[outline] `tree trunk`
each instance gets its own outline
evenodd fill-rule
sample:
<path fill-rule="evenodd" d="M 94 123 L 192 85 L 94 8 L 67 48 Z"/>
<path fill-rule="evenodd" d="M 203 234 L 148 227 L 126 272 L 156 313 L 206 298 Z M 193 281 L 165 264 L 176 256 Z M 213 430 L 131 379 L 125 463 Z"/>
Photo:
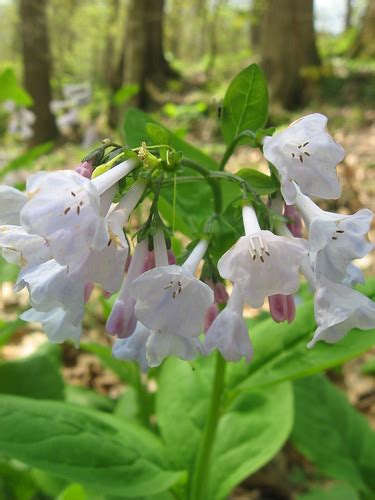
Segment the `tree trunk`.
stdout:
<path fill-rule="evenodd" d="M 351 28 L 352 24 L 353 6 L 353 0 L 346 0 L 346 4 L 345 21 L 345 31 L 346 31 Z"/>
<path fill-rule="evenodd" d="M 33 99 L 33 108 L 36 118 L 33 128 L 34 134 L 31 140 L 31 144 L 34 145 L 58 138 L 58 132 L 53 114 L 51 112 L 49 106 L 51 99 L 50 72 L 51 64 L 47 26 L 46 11 L 46 0 L 20 0 L 20 16 L 21 20 L 20 27 L 22 46 L 22 52 L 24 68 L 24 82 L 26 90 L 29 92 Z"/>
<path fill-rule="evenodd" d="M 260 45 L 262 62 L 269 84 L 271 98 L 286 108 L 293 108 L 303 104 L 305 97 L 306 81 L 303 76 L 303 69 L 313 66 L 317 66 L 320 62 L 316 46 L 313 19 L 313 0 L 266 0 L 261 30 L 261 41 Z"/>
<path fill-rule="evenodd" d="M 139 87 L 139 92 L 132 103 L 142 108 L 146 107 L 150 99 L 149 93 L 146 87 L 149 83 L 162 87 L 168 78 L 175 78 L 179 75 L 171 68 L 164 55 L 163 44 L 163 34 L 164 0 L 130 0 L 128 10 L 128 15 L 124 64 L 125 66 L 125 84 L 137 84 Z"/>
<path fill-rule="evenodd" d="M 218 50 L 217 31 L 217 27 L 221 10 L 227 0 L 217 0 L 213 3 L 212 8 L 211 17 L 208 30 L 208 37 L 209 53 L 208 60 L 206 68 L 206 76 L 208 80 L 213 72 L 216 60 Z"/>
<path fill-rule="evenodd" d="M 375 0 L 368 0 L 367 7 L 363 19 L 362 24 L 362 28 L 355 43 L 350 55 L 353 57 L 363 57 L 371 59 L 375 57 Z"/>
<path fill-rule="evenodd" d="M 260 43 L 261 31 L 261 25 L 263 13 L 263 0 L 252 0 L 250 11 L 250 43 L 251 47 L 254 52 L 258 51 Z"/>

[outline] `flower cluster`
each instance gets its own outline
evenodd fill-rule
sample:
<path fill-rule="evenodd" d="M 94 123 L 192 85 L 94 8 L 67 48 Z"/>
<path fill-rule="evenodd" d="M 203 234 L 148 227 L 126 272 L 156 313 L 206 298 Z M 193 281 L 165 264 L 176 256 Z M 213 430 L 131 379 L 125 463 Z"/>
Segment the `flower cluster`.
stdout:
<path fill-rule="evenodd" d="M 158 199 L 167 172 L 179 169 L 176 152 L 160 151 L 160 158 L 152 154 L 143 143 L 138 155 L 121 152 L 102 165 L 93 154 L 73 171 L 39 172 L 28 179 L 25 193 L 0 185 L 0 245 L 4 259 L 21 267 L 15 290 L 27 288 L 32 308 L 21 315 L 24 320 L 40 322 L 50 341 L 60 342 L 71 338 L 78 345 L 81 336 L 85 302 L 89 300 L 94 284 L 99 284 L 107 297 L 118 292 L 106 324 L 107 333 L 115 337 L 113 353 L 116 358 L 137 361 L 143 371 L 160 364 L 165 357 L 173 355 L 186 360 L 218 350 L 227 361 L 252 360 L 252 347 L 243 313 L 244 305 L 259 309 L 267 298 L 274 321 L 293 321 L 295 314 L 293 294 L 299 289 L 301 272 L 315 290 L 315 314 L 317 328 L 308 346 L 312 347 L 318 341 L 337 342 L 352 328 L 368 329 L 375 326 L 375 304 L 351 287 L 363 280 L 363 274 L 352 262 L 371 251 L 372 245 L 366 238 L 373 214 L 365 208 L 353 215 L 340 215 L 323 211 L 308 197 L 338 198 L 341 190 L 335 167 L 343 158 L 343 151 L 326 130 L 327 119 L 318 113 L 303 118 L 278 134 L 264 139 L 263 152 L 280 181 L 280 193 L 273 194 L 266 203 L 252 192 L 246 181 L 231 174 L 230 181 L 237 180 L 243 190 L 242 207 L 243 235 L 215 261 L 211 248 L 215 235 L 212 227 L 221 217 L 217 210 L 195 242 L 177 262 L 170 244 L 170 232 L 158 212 Z M 134 251 L 130 254 L 125 228 L 134 208 L 150 193 L 153 198 L 148 218 L 138 231 Z M 273 224 L 264 224 L 264 212 L 275 215 Z M 308 231 L 308 239 L 302 238 L 302 218 Z M 227 293 L 224 279 L 232 283 L 231 296 Z M 205 171 L 202 180 L 214 182 Z"/>

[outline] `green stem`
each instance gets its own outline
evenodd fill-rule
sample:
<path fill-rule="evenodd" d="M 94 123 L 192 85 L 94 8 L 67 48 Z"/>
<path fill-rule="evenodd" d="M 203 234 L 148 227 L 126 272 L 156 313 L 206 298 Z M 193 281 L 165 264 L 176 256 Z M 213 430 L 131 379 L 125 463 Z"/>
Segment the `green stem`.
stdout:
<path fill-rule="evenodd" d="M 222 196 L 221 189 L 217 182 L 211 178 L 211 172 L 206 169 L 200 165 L 193 161 L 188 159 L 183 159 L 182 162 L 183 165 L 196 171 L 205 177 L 211 188 L 213 194 L 214 208 L 214 213 L 219 214 L 222 212 L 223 206 Z"/>
<path fill-rule="evenodd" d="M 217 352 L 214 380 L 207 418 L 200 447 L 197 456 L 193 473 L 190 495 L 190 500 L 202 500 L 206 498 L 206 490 L 209 480 L 210 466 L 212 450 L 220 415 L 221 400 L 224 387 L 225 367 L 225 361 L 221 354 Z"/>
<path fill-rule="evenodd" d="M 237 145 L 240 141 L 242 139 L 246 137 L 250 137 L 255 140 L 255 135 L 252 131 L 248 130 L 245 130 L 239 134 L 234 138 L 232 142 L 227 148 L 224 154 L 220 163 L 219 170 L 222 171 L 224 170 L 226 164 L 233 153 Z"/>

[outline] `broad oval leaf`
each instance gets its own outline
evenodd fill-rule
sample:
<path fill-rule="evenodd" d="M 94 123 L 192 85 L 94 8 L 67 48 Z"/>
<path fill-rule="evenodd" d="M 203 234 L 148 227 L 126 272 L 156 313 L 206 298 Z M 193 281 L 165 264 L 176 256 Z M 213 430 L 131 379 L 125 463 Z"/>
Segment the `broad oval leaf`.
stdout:
<path fill-rule="evenodd" d="M 13 396 L 0 396 L 0 448 L 2 453 L 27 464 L 87 486 L 91 489 L 107 495 L 119 495 L 123 498 L 148 496 L 168 490 L 181 476 L 180 472 L 170 470 L 165 457 L 165 450 L 157 438 L 150 432 L 131 422 L 90 410 L 85 410 L 66 403 L 35 400 Z"/>
<path fill-rule="evenodd" d="M 375 496 L 375 432 L 371 430 L 366 419 L 351 406 L 343 393 L 332 384 L 322 375 L 297 380 L 294 384 L 296 396 L 295 401 L 295 423 L 292 438 L 294 445 L 315 464 L 318 469 L 329 476 L 345 481 L 361 492 Z"/>
<path fill-rule="evenodd" d="M 268 113 L 268 93 L 266 80 L 262 71 L 258 65 L 252 64 L 239 73 L 232 81 L 225 95 L 221 115 L 221 130 L 226 143 L 230 145 L 235 138 L 242 132 L 246 130 L 250 130 L 254 132 L 258 129 L 264 127 L 267 121 Z"/>

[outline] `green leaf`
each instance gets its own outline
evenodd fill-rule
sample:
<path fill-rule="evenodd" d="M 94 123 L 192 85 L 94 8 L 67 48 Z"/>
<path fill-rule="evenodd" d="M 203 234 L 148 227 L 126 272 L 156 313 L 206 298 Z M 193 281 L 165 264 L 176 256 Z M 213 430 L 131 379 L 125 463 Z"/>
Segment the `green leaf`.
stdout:
<path fill-rule="evenodd" d="M 19 273 L 19 266 L 15 265 L 16 264 L 11 264 L 6 261 L 2 259 L 0 262 L 0 283 L 9 282 L 14 283 L 16 280 Z"/>
<path fill-rule="evenodd" d="M 47 153 L 51 150 L 53 146 L 53 142 L 48 142 L 36 146 L 29 150 L 25 153 L 12 160 L 7 164 L 0 169 L 0 179 L 10 172 L 12 172 L 22 168 L 23 169 L 33 167 L 36 159 L 43 155 Z"/>
<path fill-rule="evenodd" d="M 369 350 L 375 343 L 375 330 L 352 330 L 346 337 L 336 344 L 327 344 L 320 341 L 312 350 L 306 347 L 307 342 L 311 339 L 315 326 L 313 303 L 311 301 L 298 307 L 296 317 L 292 324 L 281 323 L 277 324 L 270 318 L 259 323 L 249 329 L 254 348 L 254 356 L 250 365 L 243 362 L 230 364 L 227 373 L 229 386 L 235 391 L 255 388 L 277 383 L 310 375 L 341 364 Z M 372 299 L 375 295 L 375 280 L 371 279 L 361 290 L 366 292 Z"/>
<path fill-rule="evenodd" d="M 237 75 L 231 82 L 224 98 L 223 106 L 221 116 L 221 129 L 225 140 L 228 145 L 242 132 L 246 130 L 250 130 L 254 132 L 258 129 L 264 127 L 267 121 L 268 111 L 268 97 L 267 84 L 263 72 L 256 64 L 252 64 Z"/>
<path fill-rule="evenodd" d="M 7 500 L 35 500 L 38 489 L 34 482 L 29 470 L 25 468 L 22 464 L 17 464 L 11 465 L 4 462 L 0 462 L 0 498 Z"/>
<path fill-rule="evenodd" d="M 338 484 L 340 485 L 331 486 L 327 488 L 317 488 L 312 490 L 307 493 L 296 496 L 296 500 L 360 500 L 360 498 L 356 491 L 348 485 L 344 484 Z"/>
<path fill-rule="evenodd" d="M 166 491 L 180 478 L 181 473 L 170 470 L 165 458 L 165 450 L 158 439 L 151 433 L 130 421 L 120 420 L 112 416 L 60 402 L 40 401 L 12 396 L 0 396 L 0 449 L 8 456 L 66 479 L 86 485 L 99 493 L 110 495 L 118 495 L 124 498 L 145 496 Z"/>
<path fill-rule="evenodd" d="M 22 320 L 17 320 L 12 322 L 8 322 L 0 320 L 0 347 L 1 347 L 6 344 L 10 340 L 14 333 L 26 325 L 25 324 Z"/>
<path fill-rule="evenodd" d="M 51 354 L 36 352 L 35 354 L 25 358 L 12 361 L 6 361 L 0 362 L 0 394 L 11 394 L 38 399 L 64 399 L 64 386 L 63 381 L 58 364 Z"/>
<path fill-rule="evenodd" d="M 130 84 L 129 85 L 125 85 L 123 86 L 113 95 L 112 100 L 113 104 L 117 105 L 118 106 L 125 104 L 127 102 L 133 97 L 138 94 L 140 89 L 138 84 Z"/>
<path fill-rule="evenodd" d="M 57 500 L 89 500 L 89 499 L 83 486 L 79 484 L 75 483 L 74 483 L 65 488 L 64 491 L 58 496 Z"/>
<path fill-rule="evenodd" d="M 208 486 L 208 499 L 218 500 L 227 496 L 234 487 L 250 474 L 262 466 L 275 455 L 287 438 L 293 424 L 293 403 L 291 386 L 287 383 L 273 387 L 271 390 L 244 393 L 223 407 L 212 455 L 211 477 Z M 167 452 L 176 468 L 190 469 L 193 463 L 207 415 L 209 399 L 213 377 L 213 357 L 200 359 L 192 366 L 185 362 L 170 358 L 163 365 L 159 381 L 159 390 L 156 397 L 156 414 L 162 437 L 167 447 Z"/>
<path fill-rule="evenodd" d="M 11 68 L 6 68 L 0 75 L 0 102 L 11 100 L 15 102 L 18 105 L 27 107 L 32 105 L 33 103 L 32 97 L 18 84 L 16 76 L 14 72 Z"/>
<path fill-rule="evenodd" d="M 295 402 L 295 424 L 292 435 L 293 443 L 308 459 L 312 461 L 321 472 L 348 483 L 358 490 L 375 495 L 375 432 L 370 429 L 367 420 L 351 406 L 342 392 L 333 385 L 322 375 L 299 380 L 294 383 L 296 397 Z"/>
<path fill-rule="evenodd" d="M 258 193 L 262 195 L 271 194 L 277 191 L 279 186 L 274 178 L 270 176 L 264 174 L 254 169 L 248 168 L 244 168 L 240 170 L 235 174 L 246 180 Z"/>
<path fill-rule="evenodd" d="M 146 126 L 146 130 L 147 134 L 155 145 L 159 144 L 164 145 L 168 145 L 169 143 L 169 132 L 164 128 L 156 124 L 152 123 L 148 123 Z"/>
<path fill-rule="evenodd" d="M 363 366 L 361 368 L 361 372 L 366 375 L 375 375 L 375 358 L 373 358 L 364 363 Z"/>
<path fill-rule="evenodd" d="M 112 412 L 115 406 L 115 402 L 109 398 L 99 393 L 94 390 L 79 386 L 69 385 L 65 387 L 65 400 L 70 403 L 80 406 L 91 408 L 107 412 Z"/>
<path fill-rule="evenodd" d="M 290 383 L 284 383 L 265 390 L 242 394 L 233 401 L 229 409 L 222 417 L 218 426 L 217 435 L 212 454 L 212 465 L 208 498 L 215 500 L 227 498 L 233 488 L 272 459 L 280 449 L 287 439 L 292 428 L 293 422 L 293 391 Z"/>

